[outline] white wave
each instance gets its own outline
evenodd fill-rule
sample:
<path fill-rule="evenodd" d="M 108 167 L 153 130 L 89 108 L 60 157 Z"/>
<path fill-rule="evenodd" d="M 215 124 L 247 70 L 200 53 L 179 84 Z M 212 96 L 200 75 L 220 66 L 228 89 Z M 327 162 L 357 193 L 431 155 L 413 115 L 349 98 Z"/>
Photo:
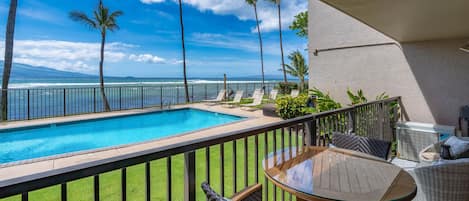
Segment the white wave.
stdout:
<path fill-rule="evenodd" d="M 22 88 L 43 88 L 50 87 L 48 88 L 57 87 L 75 87 L 73 86 L 81 87 L 85 87 L 83 86 L 90 87 L 99 86 L 99 83 L 90 83 L 92 82 L 84 83 L 57 83 L 35 82 L 30 83 L 11 83 L 8 88 L 13 88 L 17 89 Z M 115 86 L 148 85 L 174 85 L 183 84 L 183 81 L 154 81 L 150 82 L 105 82 L 105 86 Z M 188 84 L 218 84 L 223 83 L 223 81 L 217 80 L 188 80 Z M 262 81 L 256 81 L 248 80 L 244 81 L 241 80 L 237 81 L 227 81 L 227 83 L 235 84 L 238 83 L 242 84 L 243 83 L 262 83 Z M 273 83 L 279 81 L 264 81 L 267 83 Z"/>

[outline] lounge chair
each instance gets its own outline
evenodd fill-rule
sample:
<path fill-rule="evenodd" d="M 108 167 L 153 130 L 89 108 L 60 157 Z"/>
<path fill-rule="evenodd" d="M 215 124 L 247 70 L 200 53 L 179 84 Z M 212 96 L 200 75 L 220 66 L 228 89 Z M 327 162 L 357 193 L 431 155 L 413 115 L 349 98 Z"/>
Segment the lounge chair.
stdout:
<path fill-rule="evenodd" d="M 294 98 L 298 97 L 299 95 L 299 90 L 291 90 L 291 92 L 290 96 Z"/>
<path fill-rule="evenodd" d="M 278 90 L 276 89 L 272 89 L 269 95 L 269 98 L 266 100 L 276 100 L 276 98 L 278 94 Z"/>
<path fill-rule="evenodd" d="M 223 197 L 213 190 L 208 183 L 204 182 L 203 182 L 201 186 L 202 189 L 206 195 L 208 201 L 225 201 L 229 200 L 234 201 L 262 201 L 262 185 L 260 184 L 256 184 L 248 187 L 239 192 L 234 195 L 229 199 Z"/>
<path fill-rule="evenodd" d="M 209 105 L 214 105 L 223 101 L 224 97 L 225 99 L 226 90 L 222 89 L 218 94 L 216 98 L 216 99 L 207 100 L 203 100 L 202 102 L 207 103 Z"/>
<path fill-rule="evenodd" d="M 391 146 L 391 142 L 363 137 L 351 134 L 333 133 L 332 140 L 332 145 L 339 148 L 347 149 L 356 151 L 368 154 L 387 160 L 390 150 Z"/>
<path fill-rule="evenodd" d="M 222 106 L 225 107 L 231 108 L 236 104 L 240 103 L 243 96 L 244 91 L 240 90 L 241 91 L 237 91 L 233 100 L 232 101 L 220 102 L 224 105 Z"/>
<path fill-rule="evenodd" d="M 263 97 L 263 93 L 264 94 L 262 90 L 259 93 L 258 92 L 254 98 L 253 102 L 248 104 L 244 104 L 240 105 L 241 107 L 241 109 L 248 111 L 252 111 L 257 110 L 257 108 L 253 108 L 253 107 L 258 106 L 262 104 Z"/>
<path fill-rule="evenodd" d="M 262 92 L 260 91 L 263 89 L 255 89 L 251 97 L 248 98 L 253 99 L 257 96 L 255 95 Z"/>

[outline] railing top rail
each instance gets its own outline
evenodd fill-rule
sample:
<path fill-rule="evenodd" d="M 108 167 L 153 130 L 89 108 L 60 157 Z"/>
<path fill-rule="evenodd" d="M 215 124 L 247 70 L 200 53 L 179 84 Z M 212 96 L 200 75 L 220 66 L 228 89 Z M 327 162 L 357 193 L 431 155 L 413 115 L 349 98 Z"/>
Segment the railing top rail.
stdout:
<path fill-rule="evenodd" d="M 49 171 L 21 177 L 0 181 L 0 198 L 3 198 L 19 194 L 26 191 L 31 191 L 63 183 L 123 168 L 174 155 L 197 150 L 209 146 L 220 144 L 274 130 L 291 126 L 295 126 L 299 124 L 314 120 L 318 118 L 343 112 L 347 112 L 362 106 L 379 103 L 386 103 L 399 100 L 401 97 L 394 97 L 392 98 L 375 101 L 332 111 L 324 112 L 268 124 L 266 125 L 229 132 L 218 135 L 193 140 L 164 146 L 143 151 L 123 155 L 100 160 Z"/>

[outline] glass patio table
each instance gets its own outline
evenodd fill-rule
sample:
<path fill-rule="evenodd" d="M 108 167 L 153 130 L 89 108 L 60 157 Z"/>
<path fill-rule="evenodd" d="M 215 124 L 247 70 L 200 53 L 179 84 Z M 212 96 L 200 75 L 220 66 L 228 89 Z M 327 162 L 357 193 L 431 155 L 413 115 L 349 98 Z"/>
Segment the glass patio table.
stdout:
<path fill-rule="evenodd" d="M 297 147 L 287 148 L 271 153 L 263 160 L 263 166 L 266 177 L 278 187 L 296 196 L 298 200 L 348 200 L 352 201 L 375 200 L 412 200 L 415 196 L 417 188 L 415 182 L 409 173 L 398 167 L 386 161 L 379 158 L 358 152 L 338 148 L 318 147 L 310 146 L 312 147 L 295 148 Z"/>

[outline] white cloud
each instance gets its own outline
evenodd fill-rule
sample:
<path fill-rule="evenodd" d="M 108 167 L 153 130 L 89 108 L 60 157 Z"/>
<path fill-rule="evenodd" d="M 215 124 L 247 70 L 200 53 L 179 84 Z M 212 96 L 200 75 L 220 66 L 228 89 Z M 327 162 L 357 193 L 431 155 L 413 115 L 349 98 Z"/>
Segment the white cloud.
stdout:
<path fill-rule="evenodd" d="M 94 43 L 76 42 L 52 40 L 15 40 L 14 47 L 14 55 L 13 62 L 20 63 L 36 66 L 41 66 L 53 68 L 59 70 L 89 73 L 96 72 L 100 55 L 100 43 Z M 109 62 L 113 63 L 121 61 L 127 57 L 126 51 L 136 46 L 129 44 L 117 42 L 107 43 L 105 47 L 105 62 Z M 4 50 L 4 44 L 0 42 L 0 54 L 3 54 Z"/>
<path fill-rule="evenodd" d="M 137 62 L 153 64 L 172 64 L 170 65 L 180 64 L 184 61 L 181 60 L 178 60 L 174 59 L 168 60 L 164 58 L 154 55 L 147 53 L 143 54 L 130 54 L 128 59 L 132 61 Z"/>
<path fill-rule="evenodd" d="M 207 47 L 222 48 L 239 50 L 259 53 L 259 44 L 257 36 L 251 35 L 249 38 L 242 34 L 236 34 L 236 33 L 221 35 L 223 34 L 205 33 L 193 33 L 189 39 L 188 37 L 188 41 L 194 44 Z M 265 37 L 263 41 L 263 46 L 264 54 L 273 55 L 280 55 L 279 43 L 277 39 L 275 40 L 268 40 Z M 301 50 L 305 48 L 307 45 L 300 41 L 287 43 L 289 44 L 284 47 L 285 52 L 290 52 L 298 49 Z"/>
<path fill-rule="evenodd" d="M 151 54 L 141 54 L 137 55 L 135 54 L 131 54 L 129 57 L 130 60 L 138 62 L 149 63 L 163 64 L 167 63 L 165 59 L 157 56 L 155 56 Z"/>
<path fill-rule="evenodd" d="M 183 2 L 192 6 L 203 12 L 206 11 L 210 11 L 216 14 L 223 15 L 234 15 L 241 20 L 255 20 L 254 9 L 243 0 L 183 0 Z M 259 17 L 261 30 L 266 32 L 278 30 L 278 20 L 277 7 L 272 3 L 262 0 L 258 0 L 258 15 Z M 304 0 L 285 0 L 281 2 L 282 16 L 282 26 L 287 29 L 294 19 L 294 16 L 300 12 L 307 10 L 308 5 L 308 1 Z M 165 1 L 163 0 L 141 0 L 141 2 L 149 4 L 152 3 L 160 3 Z M 255 32 L 255 27 L 253 27 L 251 31 Z M 177 2 L 176 0 L 172 2 Z"/>
<path fill-rule="evenodd" d="M 140 0 L 141 2 L 145 4 L 160 3 L 166 1 L 164 0 Z"/>

